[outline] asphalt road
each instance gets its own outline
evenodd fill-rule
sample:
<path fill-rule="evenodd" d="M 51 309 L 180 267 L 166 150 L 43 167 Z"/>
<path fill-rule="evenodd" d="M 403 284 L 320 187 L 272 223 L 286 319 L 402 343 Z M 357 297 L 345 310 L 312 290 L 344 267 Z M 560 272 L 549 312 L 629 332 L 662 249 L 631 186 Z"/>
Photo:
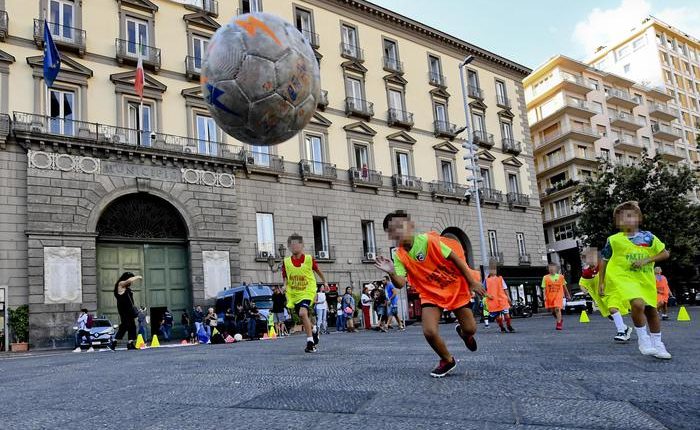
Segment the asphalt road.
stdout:
<path fill-rule="evenodd" d="M 269 429 L 385 428 L 534 429 L 572 428 L 589 429 L 700 429 L 700 308 L 694 308 L 690 324 L 673 321 L 664 324 L 664 340 L 674 359 L 664 362 L 638 354 L 635 341 L 625 345 L 613 344 L 613 323 L 593 314 L 590 324 L 578 324 L 576 316 L 566 317 L 563 332 L 555 332 L 553 319 L 546 317 L 513 320 L 517 333 L 501 334 L 494 325 L 486 330 L 481 326 L 478 335 L 479 351 L 469 353 L 450 325 L 442 325 L 442 332 L 459 361 L 457 370 L 445 379 L 430 379 L 429 372 L 438 360 L 424 340 L 419 326 L 413 325 L 404 332 L 323 335 L 317 354 L 304 354 L 304 339 L 299 336 L 270 341 L 244 342 L 231 345 L 206 345 L 127 351 L 87 353 L 55 352 L 23 356 L 5 355 L 0 358 L 0 429 L 215 429 L 224 428 Z"/>

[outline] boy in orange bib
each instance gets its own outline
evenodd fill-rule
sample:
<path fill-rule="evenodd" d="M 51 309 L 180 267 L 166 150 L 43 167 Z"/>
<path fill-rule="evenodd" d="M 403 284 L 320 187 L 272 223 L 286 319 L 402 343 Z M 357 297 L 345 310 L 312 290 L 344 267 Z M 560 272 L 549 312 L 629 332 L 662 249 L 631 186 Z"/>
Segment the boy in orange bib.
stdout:
<path fill-rule="evenodd" d="M 477 345 L 474 336 L 476 332 L 476 323 L 469 305 L 471 301 L 471 290 L 481 295 L 485 294 L 485 289 L 475 279 L 464 258 L 464 252 L 458 242 L 440 236 L 434 232 L 423 234 L 415 234 L 415 226 L 408 214 L 403 211 L 395 211 L 386 216 L 383 222 L 383 227 L 390 239 L 396 243 L 397 249 L 393 261 L 381 256 L 377 258 L 376 267 L 389 275 L 396 288 L 403 288 L 408 280 L 420 295 L 422 312 L 422 323 L 425 339 L 441 359 L 439 364 L 431 373 L 432 377 L 444 377 L 456 367 L 456 361 L 448 350 L 439 333 L 439 323 L 443 309 L 454 313 L 460 324 L 454 328 L 469 350 L 476 351 Z"/>
<path fill-rule="evenodd" d="M 563 328 L 562 308 L 564 295 L 566 295 L 568 301 L 571 299 L 563 274 L 558 273 L 558 266 L 555 262 L 548 265 L 549 274 L 543 277 L 542 283 L 541 287 L 544 293 L 545 301 L 545 308 L 552 313 L 556 321 L 556 330 L 562 330 Z"/>
<path fill-rule="evenodd" d="M 489 266 L 489 274 L 486 280 L 486 289 L 488 297 L 486 299 L 487 307 L 489 311 L 490 317 L 495 319 L 500 328 L 501 332 L 506 333 L 506 328 L 510 332 L 514 332 L 511 322 L 511 318 L 509 314 L 509 310 L 511 306 L 511 301 L 507 291 L 508 287 L 503 278 L 497 274 L 497 265 L 495 261 L 492 261 Z M 506 327 L 505 328 L 503 323 L 505 318 Z"/>
<path fill-rule="evenodd" d="M 655 271 L 657 294 L 657 308 L 660 312 L 662 320 L 668 320 L 668 304 L 669 298 L 671 294 L 667 278 L 663 275 L 661 267 L 655 266 Z"/>

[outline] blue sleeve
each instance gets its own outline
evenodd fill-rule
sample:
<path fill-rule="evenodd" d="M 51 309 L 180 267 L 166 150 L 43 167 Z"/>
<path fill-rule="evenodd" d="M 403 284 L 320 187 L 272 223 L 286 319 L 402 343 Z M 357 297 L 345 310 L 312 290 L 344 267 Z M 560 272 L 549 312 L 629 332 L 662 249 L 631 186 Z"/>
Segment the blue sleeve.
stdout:
<path fill-rule="evenodd" d="M 609 261 L 612 257 L 613 252 L 609 239 L 608 239 L 605 246 L 601 252 L 601 255 L 604 260 Z"/>

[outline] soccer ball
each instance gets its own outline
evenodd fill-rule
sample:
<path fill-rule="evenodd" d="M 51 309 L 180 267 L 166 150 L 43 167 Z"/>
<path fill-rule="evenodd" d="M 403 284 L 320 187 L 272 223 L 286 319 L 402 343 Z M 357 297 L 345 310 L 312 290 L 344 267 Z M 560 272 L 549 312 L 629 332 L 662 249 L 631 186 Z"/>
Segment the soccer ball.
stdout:
<path fill-rule="evenodd" d="M 214 34 L 209 44 L 202 68 L 201 79 L 204 98 L 215 121 L 225 132 L 240 141 L 255 145 L 274 145 L 290 139 L 307 125 L 315 111 L 320 94 L 320 76 L 319 67 L 312 48 L 304 37 L 293 25 L 274 15 L 266 13 L 252 13 L 234 17 Z"/>
<path fill-rule="evenodd" d="M 237 342 L 241 342 L 243 340 L 243 336 L 239 333 L 238 333 L 234 335 L 234 340 Z"/>

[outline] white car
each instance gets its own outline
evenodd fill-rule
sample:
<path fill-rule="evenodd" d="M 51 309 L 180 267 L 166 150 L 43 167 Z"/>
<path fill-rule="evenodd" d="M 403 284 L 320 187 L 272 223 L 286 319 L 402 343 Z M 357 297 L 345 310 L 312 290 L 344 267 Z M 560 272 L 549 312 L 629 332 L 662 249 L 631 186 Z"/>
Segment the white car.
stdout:
<path fill-rule="evenodd" d="M 590 313 L 593 309 L 593 303 L 591 297 L 587 293 L 582 291 L 573 294 L 571 300 L 565 300 L 564 310 L 567 314 L 573 311 L 578 312 L 585 310 Z"/>

